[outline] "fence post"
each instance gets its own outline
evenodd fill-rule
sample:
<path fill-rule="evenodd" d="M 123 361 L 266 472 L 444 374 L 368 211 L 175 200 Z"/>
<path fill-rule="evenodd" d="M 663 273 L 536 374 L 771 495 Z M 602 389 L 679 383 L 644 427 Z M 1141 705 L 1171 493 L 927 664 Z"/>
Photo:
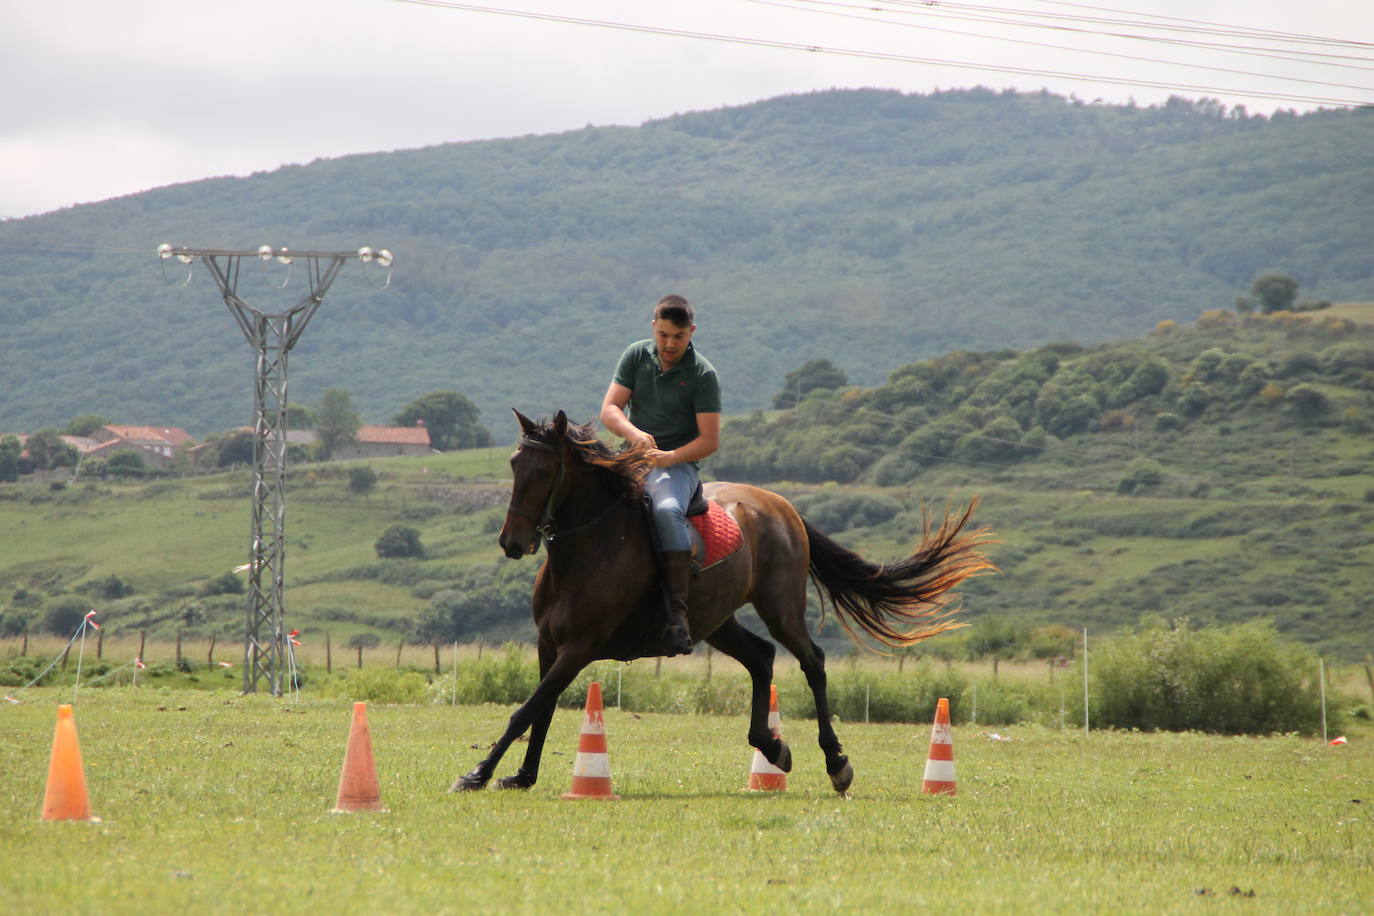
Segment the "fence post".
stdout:
<path fill-rule="evenodd" d="M 396 657 L 395 667 L 399 668 L 401 664 L 401 656 L 404 643 L 404 637 L 401 637 L 398 641 Z"/>
<path fill-rule="evenodd" d="M 326 631 L 325 635 L 326 639 L 326 669 L 327 673 L 332 673 L 332 650 L 329 631 Z"/>
<path fill-rule="evenodd" d="M 441 672 L 440 663 L 439 643 L 437 641 L 433 643 L 434 661 L 434 670 L 436 675 Z"/>
<path fill-rule="evenodd" d="M 176 648 L 175 646 L 176 660 L 177 664 L 180 665 L 183 659 L 182 652 L 182 634 L 179 629 L 176 633 Z"/>
<path fill-rule="evenodd" d="M 102 630 L 97 631 L 97 659 L 103 658 L 103 643 L 104 631 Z"/>
<path fill-rule="evenodd" d="M 138 658 L 146 660 L 145 652 L 146 638 L 146 630 L 140 630 L 140 646 Z"/>
<path fill-rule="evenodd" d="M 1083 630 L 1083 685 L 1084 707 L 1084 729 L 1085 739 L 1089 734 L 1089 691 L 1088 670 L 1089 666 L 1088 643 L 1088 631 L 1085 627 Z"/>
<path fill-rule="evenodd" d="M 1322 738 L 1324 744 L 1328 741 L 1327 726 L 1326 691 L 1326 680 L 1324 666 L 1324 659 L 1319 656 L 1319 679 L 1321 687 L 1320 691 L 1321 701 L 1322 729 Z"/>
<path fill-rule="evenodd" d="M 210 644 L 207 656 L 207 665 L 213 667 L 214 663 L 213 656 L 214 649 L 216 644 L 217 636 L 212 633 Z"/>

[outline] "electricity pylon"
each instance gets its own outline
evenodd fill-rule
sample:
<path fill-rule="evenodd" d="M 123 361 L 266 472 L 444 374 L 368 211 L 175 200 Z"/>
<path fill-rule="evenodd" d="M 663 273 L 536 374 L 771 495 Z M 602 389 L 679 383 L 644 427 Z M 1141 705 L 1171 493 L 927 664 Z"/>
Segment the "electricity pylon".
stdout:
<path fill-rule="evenodd" d="M 366 263 L 374 260 L 389 272 L 392 262 L 391 252 L 365 247 L 353 252 L 296 252 L 264 246 L 255 251 L 184 248 L 163 243 L 157 251 L 163 260 L 175 257 L 186 264 L 199 259 L 211 273 L 228 308 L 256 353 L 252 510 L 243 669 L 243 693 L 257 693 L 259 682 L 266 678 L 272 695 L 281 696 L 286 669 L 284 625 L 285 498 L 287 375 L 288 357 L 346 260 L 357 258 Z M 309 291 L 295 305 L 280 313 L 267 313 L 249 305 L 236 294 L 241 262 L 246 257 L 292 265 L 297 259 L 308 262 Z"/>

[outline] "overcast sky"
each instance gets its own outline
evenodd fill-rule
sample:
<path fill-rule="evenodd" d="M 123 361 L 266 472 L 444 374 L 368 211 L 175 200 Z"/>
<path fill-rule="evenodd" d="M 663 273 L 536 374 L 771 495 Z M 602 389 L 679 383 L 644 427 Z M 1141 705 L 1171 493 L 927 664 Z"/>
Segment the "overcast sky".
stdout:
<path fill-rule="evenodd" d="M 1364 0 L 1100 0 L 1105 6 L 1035 0 L 908 3 L 878 0 L 515 0 L 477 5 L 840 50 L 1075 74 L 1065 78 L 752 45 L 551 22 L 392 0 L 118 0 L 47 0 L 7 5 L 0 35 L 0 78 L 8 89 L 0 124 L 0 217 L 17 217 L 211 176 L 234 175 L 353 153 L 410 148 L 445 142 L 561 131 L 591 125 L 625 124 L 833 86 L 923 91 L 980 85 L 1072 93 L 1087 101 L 1158 103 L 1170 90 L 1096 83 L 1087 76 L 1111 76 L 1201 87 L 1178 94 L 1215 97 L 1261 112 L 1314 105 L 1228 94 L 1219 90 L 1245 90 L 1374 104 L 1374 46 L 1323 45 L 1188 31 L 1154 32 L 1177 39 L 1357 56 L 1356 69 L 1112 37 L 1087 31 L 1141 31 L 1119 22 L 1156 13 L 1160 25 L 1191 26 L 1199 21 L 1374 43 L 1374 3 Z M 1053 29 L 968 21 L 995 6 L 1004 20 L 1029 11 Z M 1205 64 L 1249 73 L 1212 72 L 1182 64 Z M 1118 55 L 1161 59 L 1169 64 L 1129 60 Z"/>

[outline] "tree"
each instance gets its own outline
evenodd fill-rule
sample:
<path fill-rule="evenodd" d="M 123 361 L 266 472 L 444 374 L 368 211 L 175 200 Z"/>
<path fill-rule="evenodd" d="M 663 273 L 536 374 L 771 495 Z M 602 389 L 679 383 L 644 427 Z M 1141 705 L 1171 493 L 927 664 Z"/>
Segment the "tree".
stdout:
<path fill-rule="evenodd" d="M 88 437 L 95 431 L 108 424 L 108 420 L 103 416 L 95 414 L 86 414 L 71 419 L 63 432 L 64 435 L 79 437 Z"/>
<path fill-rule="evenodd" d="M 48 605 L 39 622 L 39 629 L 55 635 L 64 636 L 73 634 L 81 624 L 91 605 L 78 598 L 64 597 L 53 600 L 52 604 Z"/>
<path fill-rule="evenodd" d="M 290 429 L 314 429 L 317 421 L 314 411 L 310 407 L 288 401 L 285 410 L 286 427 Z"/>
<path fill-rule="evenodd" d="M 970 660 L 977 660 L 991 655 L 993 662 L 993 674 L 997 677 L 1000 659 L 1011 659 L 1027 635 L 1013 623 L 1003 618 L 991 616 L 980 617 L 970 628 L 965 645 Z"/>
<path fill-rule="evenodd" d="M 17 481 L 19 477 L 19 465 L 18 460 L 23 448 L 16 436 L 10 435 L 0 439 L 0 483 Z"/>
<path fill-rule="evenodd" d="M 809 392 L 817 390 L 830 390 L 843 387 L 848 384 L 848 376 L 828 359 L 821 358 L 809 361 L 786 375 L 783 388 L 773 399 L 774 408 L 781 409 L 795 407 Z"/>
<path fill-rule="evenodd" d="M 420 556 L 424 553 L 419 531 L 413 527 L 394 525 L 384 531 L 374 545 L 377 556 L 381 558 L 399 558 Z"/>
<path fill-rule="evenodd" d="M 130 448 L 116 450 L 110 455 L 107 462 L 107 468 L 112 469 L 141 471 L 147 468 L 146 461 L 143 454 L 136 449 Z"/>
<path fill-rule="evenodd" d="M 1261 276 L 1252 283 L 1251 293 L 1264 313 L 1272 313 L 1278 311 L 1291 309 L 1296 297 L 1298 286 L 1298 282 L 1286 274 L 1274 273 Z"/>
<path fill-rule="evenodd" d="M 367 633 L 366 632 L 356 634 L 349 638 L 346 644 L 347 648 L 354 648 L 357 652 L 357 668 L 362 669 L 362 654 L 364 649 L 369 649 L 374 648 L 380 644 L 380 637 L 373 633 Z"/>
<path fill-rule="evenodd" d="M 363 466 L 350 468 L 348 490 L 355 494 L 364 494 L 375 488 L 378 478 L 376 472 L 369 467 Z"/>
<path fill-rule="evenodd" d="M 315 407 L 317 426 L 317 440 L 322 458 L 329 458 L 338 447 L 354 440 L 361 423 L 359 416 L 353 405 L 350 394 L 346 389 L 330 388 L 325 391 Z"/>
<path fill-rule="evenodd" d="M 1330 409 L 1330 401 L 1318 387 L 1304 383 L 1295 386 L 1288 390 L 1286 397 L 1299 419 L 1306 421 L 1317 421 L 1325 417 Z"/>
<path fill-rule="evenodd" d="M 247 430 L 236 430 L 224 436 L 218 443 L 216 463 L 218 467 L 229 467 L 236 464 L 252 465 L 254 458 L 254 432 Z"/>
<path fill-rule="evenodd" d="M 392 418 L 392 423 L 399 426 L 412 426 L 422 420 L 429 433 L 431 444 L 435 449 L 446 450 L 490 445 L 491 438 L 488 430 L 478 422 L 480 411 L 468 397 L 456 391 L 443 390 L 430 393 L 411 402 Z"/>
<path fill-rule="evenodd" d="M 78 450 L 61 439 L 61 435 L 55 427 L 45 427 L 29 437 L 25 445 L 31 459 L 38 470 L 47 470 L 60 467 L 74 467 L 79 457 Z"/>

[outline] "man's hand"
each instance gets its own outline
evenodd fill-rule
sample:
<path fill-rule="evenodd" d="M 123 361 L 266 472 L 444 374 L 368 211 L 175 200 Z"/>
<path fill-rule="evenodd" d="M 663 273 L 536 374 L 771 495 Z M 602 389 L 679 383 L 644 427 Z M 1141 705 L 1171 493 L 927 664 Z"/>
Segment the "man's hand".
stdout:
<path fill-rule="evenodd" d="M 631 447 L 642 446 L 654 451 L 658 451 L 655 437 L 647 432 L 631 426 L 624 438 Z"/>
<path fill-rule="evenodd" d="M 651 447 L 648 452 L 648 457 L 652 467 L 666 467 L 678 463 L 675 452 L 659 450 L 655 447 Z"/>

